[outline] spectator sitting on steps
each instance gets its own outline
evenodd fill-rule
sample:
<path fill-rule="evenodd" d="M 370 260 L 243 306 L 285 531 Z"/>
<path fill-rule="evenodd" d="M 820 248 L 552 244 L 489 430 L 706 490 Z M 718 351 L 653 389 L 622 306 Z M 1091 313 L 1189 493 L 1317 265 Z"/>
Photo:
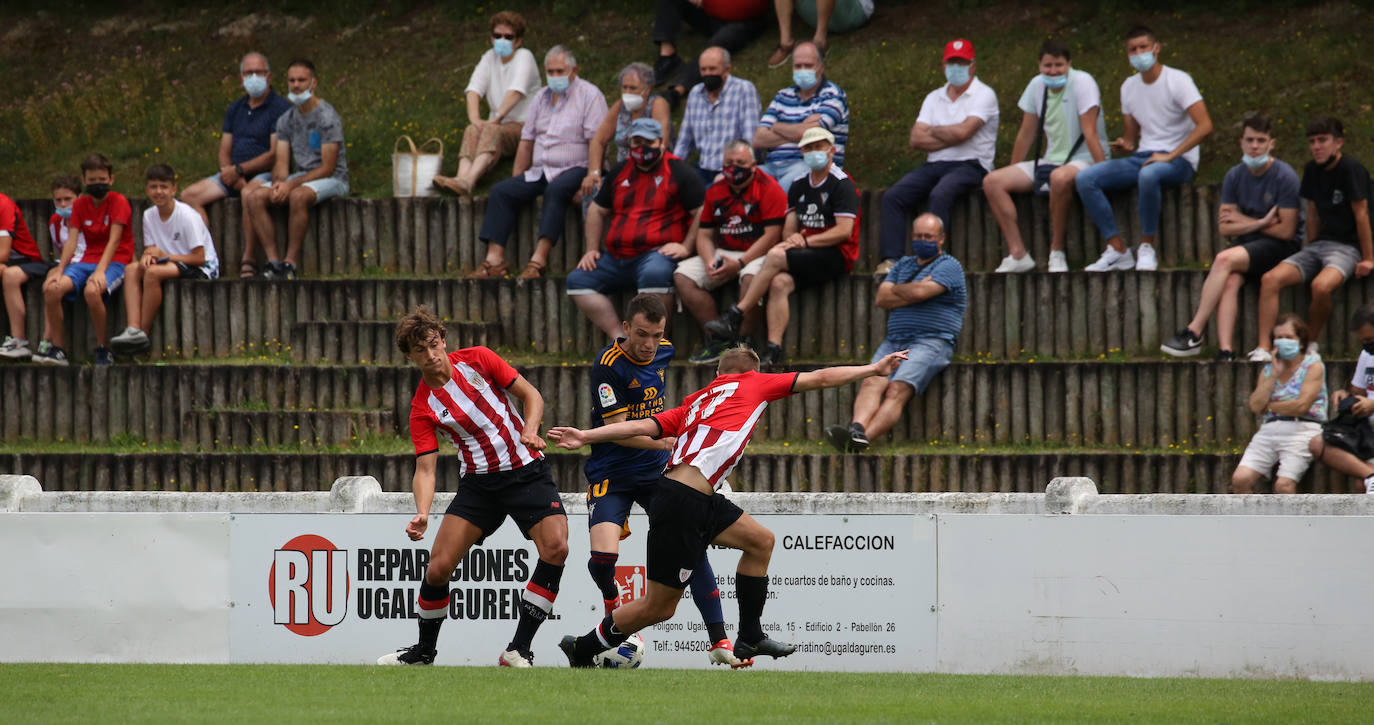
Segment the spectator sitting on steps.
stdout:
<path fill-rule="evenodd" d="M 1274 493 L 1296 493 L 1296 486 L 1310 465 L 1313 457 L 1308 445 L 1314 436 L 1320 438 L 1322 424 L 1327 417 L 1325 368 L 1320 356 L 1313 352 L 1305 352 L 1308 328 L 1298 315 L 1289 314 L 1281 317 L 1272 332 L 1276 359 L 1265 365 L 1249 398 L 1249 408 L 1254 414 L 1263 414 L 1263 422 L 1247 447 L 1232 477 L 1231 493 L 1251 493 L 1258 480 L 1272 478 L 1277 464 L 1277 476 L 1274 480 Z"/>
<path fill-rule="evenodd" d="M 1361 419 L 1374 419 L 1374 400 L 1370 396 L 1370 389 L 1374 387 L 1374 304 L 1364 304 L 1352 314 L 1350 329 L 1362 349 L 1348 390 L 1337 390 L 1332 394 L 1330 406 L 1332 419 L 1336 417 L 1336 411 L 1349 405 L 1353 414 Z M 1353 453 L 1335 445 L 1328 444 L 1319 432 L 1310 439 L 1309 450 L 1316 459 L 1339 473 L 1363 479 L 1363 486 L 1365 494 L 1374 494 L 1374 459 L 1363 460 Z"/>

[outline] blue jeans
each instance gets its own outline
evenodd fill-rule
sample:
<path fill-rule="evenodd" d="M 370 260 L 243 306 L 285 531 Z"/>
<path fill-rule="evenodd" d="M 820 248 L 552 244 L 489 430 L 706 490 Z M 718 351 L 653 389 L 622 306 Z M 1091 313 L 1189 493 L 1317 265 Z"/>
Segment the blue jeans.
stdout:
<path fill-rule="evenodd" d="M 628 288 L 636 288 L 638 293 L 671 294 L 674 289 L 673 275 L 676 268 L 676 260 L 663 254 L 655 249 L 627 259 L 620 259 L 603 250 L 594 271 L 575 269 L 567 275 L 565 284 L 568 295 L 594 294 L 606 294 Z"/>
<path fill-rule="evenodd" d="M 1107 197 L 1107 192 L 1138 187 L 1138 200 L 1141 234 L 1150 237 L 1157 236 L 1162 199 L 1162 188 L 1166 186 L 1179 186 L 1193 179 L 1196 170 L 1182 157 L 1168 163 L 1154 163 L 1146 166 L 1144 162 L 1156 151 L 1139 151 L 1129 157 L 1114 159 L 1095 164 L 1080 172 L 1076 178 L 1077 190 L 1084 207 L 1104 239 L 1120 236 L 1111 204 Z"/>
<path fill-rule="evenodd" d="M 912 387 L 917 395 L 922 394 L 936 375 L 950 365 L 955 345 L 950 341 L 939 338 L 929 337 L 916 339 L 906 344 L 898 344 L 885 339 L 874 355 L 871 362 L 875 363 L 891 353 L 906 349 L 909 354 L 908 359 L 902 362 L 894 372 L 888 376 L 890 381 L 904 383 Z"/>
<path fill-rule="evenodd" d="M 544 199 L 539 226 L 539 237 L 557 243 L 563 235 L 567 207 L 580 188 L 587 171 L 585 167 L 576 167 L 562 172 L 551 181 L 542 176 L 534 182 L 526 181 L 523 174 L 506 179 L 491 187 L 479 234 L 479 240 L 505 246 L 511 231 L 517 226 L 519 210 L 542 194 Z"/>
<path fill-rule="evenodd" d="M 981 187 L 982 181 L 987 172 L 977 160 L 927 162 L 907 174 L 882 195 L 880 257 L 885 260 L 895 260 L 910 253 L 909 248 L 910 231 L 907 219 L 924 203 L 927 211 L 939 217 L 944 223 L 946 238 L 950 238 L 950 212 L 957 197 Z"/>
<path fill-rule="evenodd" d="M 775 178 L 785 193 L 789 191 L 792 183 L 809 174 L 809 169 L 802 160 L 793 158 L 774 161 L 770 159 L 759 167 Z"/>

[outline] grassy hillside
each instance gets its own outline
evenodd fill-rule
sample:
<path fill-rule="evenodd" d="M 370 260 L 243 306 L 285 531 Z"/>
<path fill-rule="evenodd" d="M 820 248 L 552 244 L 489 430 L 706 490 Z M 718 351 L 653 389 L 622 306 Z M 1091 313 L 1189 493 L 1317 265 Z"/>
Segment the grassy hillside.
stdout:
<path fill-rule="evenodd" d="M 653 61 L 652 4 L 646 0 L 535 0 L 373 3 L 354 0 L 322 6 L 297 0 L 264 6 L 228 0 L 197 9 L 151 2 L 64 5 L 60 13 L 35 2 L 6 3 L 0 10 L 0 61 L 10 87 L 10 101 L 0 105 L 0 190 L 19 197 L 44 196 L 53 173 L 74 170 L 84 154 L 99 150 L 116 161 L 118 190 L 142 196 L 141 170 L 154 161 L 168 161 L 190 180 L 214 171 L 218 135 L 226 105 L 240 94 L 236 59 L 248 49 L 264 50 L 275 64 L 277 89 L 283 88 L 285 62 L 297 55 L 313 58 L 321 72 L 320 94 L 343 115 L 354 195 L 390 195 L 391 145 L 401 133 L 445 141 L 446 168 L 453 167 L 465 117 L 461 93 L 487 40 L 486 19 L 498 8 L 518 9 L 531 21 L 526 43 L 539 56 L 553 43 L 564 42 L 578 53 L 584 76 L 607 90 L 619 68 L 633 60 Z M 924 95 L 943 81 L 938 59 L 943 42 L 959 35 L 972 39 L 979 53 L 979 76 L 998 92 L 1002 110 L 998 164 L 1006 162 L 1021 114 L 1014 105 L 1034 71 L 1038 44 L 1049 35 L 1068 41 L 1077 67 L 1095 74 L 1103 90 L 1110 136 L 1120 134 L 1119 84 L 1130 72 L 1119 36 L 1128 25 L 1145 21 L 1162 34 L 1162 61 L 1191 72 L 1207 100 L 1218 132 L 1204 144 L 1201 181 L 1217 181 L 1236 160 L 1240 120 L 1249 112 L 1268 112 L 1280 125 L 1278 154 L 1297 164 L 1307 160 L 1302 126 L 1312 114 L 1335 114 L 1347 124 L 1347 150 L 1372 162 L 1371 61 L 1360 46 L 1374 37 L 1374 14 L 1357 2 L 1333 2 L 1305 6 L 1237 0 L 1207 4 L 1203 11 L 1173 0 L 1030 5 L 999 0 L 882 1 L 872 23 L 854 35 L 833 37 L 829 76 L 847 89 L 853 110 L 848 167 L 866 188 L 889 185 L 923 158 L 906 145 L 907 132 Z M 791 78 L 788 68 L 768 69 L 764 63 L 778 36 L 771 29 L 735 59 L 735 73 L 756 82 L 765 101 Z M 682 52 L 697 53 L 705 40 L 683 29 Z M 810 30 L 795 20 L 799 38 Z"/>

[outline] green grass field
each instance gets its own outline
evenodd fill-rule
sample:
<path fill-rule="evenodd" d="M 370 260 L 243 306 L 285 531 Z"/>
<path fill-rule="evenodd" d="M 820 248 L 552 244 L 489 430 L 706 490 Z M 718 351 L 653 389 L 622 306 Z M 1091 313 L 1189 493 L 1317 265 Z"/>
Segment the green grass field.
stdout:
<path fill-rule="evenodd" d="M 0 664 L 0 722 L 361 722 L 445 720 L 463 722 L 839 722 L 1059 722 L 1220 723 L 1225 722 L 1314 723 L 1367 721 L 1374 701 L 1374 683 L 1319 683 L 1288 681 L 808 673 L 650 670 L 628 672 L 578 671 L 546 666 L 527 674 L 493 668 L 386 669 L 373 667 Z"/>

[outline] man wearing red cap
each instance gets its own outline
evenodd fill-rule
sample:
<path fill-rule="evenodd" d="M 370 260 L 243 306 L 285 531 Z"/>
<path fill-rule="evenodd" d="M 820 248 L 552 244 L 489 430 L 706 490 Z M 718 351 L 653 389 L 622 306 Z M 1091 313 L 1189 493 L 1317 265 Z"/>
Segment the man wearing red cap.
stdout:
<path fill-rule="evenodd" d="M 956 39 L 946 44 L 943 59 L 946 85 L 929 93 L 924 100 L 910 134 L 910 147 L 927 152 L 926 162 L 902 178 L 883 194 L 880 245 L 881 262 L 874 275 L 887 275 L 897 258 L 906 255 L 908 220 L 920 206 L 939 217 L 948 230 L 953 202 L 960 195 L 979 187 L 984 176 L 992 170 L 999 119 L 998 103 L 994 91 L 975 77 L 976 65 L 973 43 L 965 39 Z"/>

